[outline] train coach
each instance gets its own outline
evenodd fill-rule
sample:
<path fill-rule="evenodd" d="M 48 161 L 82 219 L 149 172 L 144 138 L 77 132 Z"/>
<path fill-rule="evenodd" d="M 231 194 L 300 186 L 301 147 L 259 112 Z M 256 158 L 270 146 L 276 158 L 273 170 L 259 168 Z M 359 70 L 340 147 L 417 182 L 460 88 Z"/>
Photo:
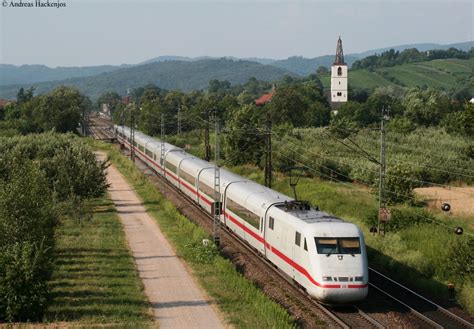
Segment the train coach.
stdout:
<path fill-rule="evenodd" d="M 214 175 L 214 165 L 196 157 L 173 145 L 166 143 L 136 131 L 133 146 L 130 140 L 130 129 L 125 126 L 113 126 L 118 141 L 128 149 L 133 148 L 137 156 L 207 212 L 213 214 L 215 207 L 222 207 L 221 222 L 305 289 L 311 296 L 325 303 L 349 303 L 364 299 L 368 292 L 368 266 L 363 234 L 356 225 L 344 221 L 318 209 L 311 208 L 309 204 L 295 200 L 287 196 L 223 169 L 220 170 L 220 192 L 219 199 L 215 200 Z"/>

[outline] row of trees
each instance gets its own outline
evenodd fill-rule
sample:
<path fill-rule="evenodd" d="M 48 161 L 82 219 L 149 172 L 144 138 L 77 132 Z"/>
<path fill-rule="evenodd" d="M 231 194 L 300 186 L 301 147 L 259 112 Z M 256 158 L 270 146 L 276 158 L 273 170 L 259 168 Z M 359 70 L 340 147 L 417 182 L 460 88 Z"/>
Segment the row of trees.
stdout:
<path fill-rule="evenodd" d="M 374 69 L 380 67 L 387 67 L 409 63 L 419 62 L 440 59 L 454 58 L 463 59 L 474 58 L 474 48 L 467 52 L 454 48 L 450 48 L 446 50 L 442 50 L 418 51 L 415 47 L 401 51 L 396 51 L 392 49 L 381 53 L 366 57 L 353 63 L 352 68 L 355 69 Z"/>
<path fill-rule="evenodd" d="M 91 149 L 76 137 L 72 135 L 49 134 L 32 134 L 27 136 L 7 137 L 0 137 L 0 213 L 0 321 L 14 321 L 39 320 L 48 304 L 49 296 L 48 282 L 53 271 L 55 239 L 55 229 L 62 217 L 69 216 L 76 219 L 83 210 L 83 200 L 103 195 L 107 186 L 104 170 L 106 164 L 98 164 Z"/>
<path fill-rule="evenodd" d="M 25 90 L 22 87 L 17 94 L 17 101 L 6 106 L 0 118 L 0 130 L 2 130 L 3 135 L 8 134 L 13 135 L 17 133 L 23 134 L 34 133 L 38 133 L 50 131 L 62 132 L 74 131 L 82 121 L 85 115 L 92 110 L 92 102 L 85 96 L 75 89 L 70 87 L 61 86 L 48 93 L 34 97 L 34 89 L 32 88 Z"/>

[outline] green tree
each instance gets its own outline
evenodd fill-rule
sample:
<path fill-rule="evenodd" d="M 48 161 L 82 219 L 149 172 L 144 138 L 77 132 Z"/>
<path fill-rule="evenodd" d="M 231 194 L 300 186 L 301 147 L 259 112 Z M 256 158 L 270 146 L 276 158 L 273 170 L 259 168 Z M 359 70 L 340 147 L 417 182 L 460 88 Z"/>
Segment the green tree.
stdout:
<path fill-rule="evenodd" d="M 316 71 L 317 75 L 324 75 L 328 74 L 329 71 L 327 67 L 325 66 L 320 65 L 317 69 Z"/>
<path fill-rule="evenodd" d="M 413 89 L 408 92 L 403 103 L 406 109 L 405 112 L 406 117 L 413 121 L 415 124 L 425 126 L 430 126 L 439 124 L 446 114 L 450 112 L 452 107 L 450 100 L 445 94 L 430 88 L 425 90 L 417 89 Z"/>
<path fill-rule="evenodd" d="M 264 139 L 263 130 L 265 113 L 263 108 L 259 108 L 252 104 L 234 109 L 227 125 L 227 131 L 225 135 L 225 146 L 224 150 L 227 161 L 236 164 L 250 163 L 259 164 L 263 151 Z"/>
<path fill-rule="evenodd" d="M 83 114 L 89 112 L 91 108 L 90 100 L 81 94 L 78 90 L 68 87 L 62 86 L 42 96 L 39 96 L 39 101 L 37 106 L 34 110 L 33 116 L 39 127 L 44 131 L 54 130 L 58 132 L 66 132 L 75 130 L 82 118 Z"/>

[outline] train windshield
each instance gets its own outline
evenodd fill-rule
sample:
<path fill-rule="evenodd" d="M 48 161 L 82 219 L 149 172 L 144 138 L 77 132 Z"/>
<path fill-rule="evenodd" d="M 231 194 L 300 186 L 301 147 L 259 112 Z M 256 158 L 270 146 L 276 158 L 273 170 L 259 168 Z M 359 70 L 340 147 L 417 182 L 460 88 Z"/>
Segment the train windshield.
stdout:
<path fill-rule="evenodd" d="M 319 238 L 315 237 L 315 241 L 318 254 L 360 254 L 361 252 L 360 245 L 360 241 L 358 237 L 350 238 Z"/>

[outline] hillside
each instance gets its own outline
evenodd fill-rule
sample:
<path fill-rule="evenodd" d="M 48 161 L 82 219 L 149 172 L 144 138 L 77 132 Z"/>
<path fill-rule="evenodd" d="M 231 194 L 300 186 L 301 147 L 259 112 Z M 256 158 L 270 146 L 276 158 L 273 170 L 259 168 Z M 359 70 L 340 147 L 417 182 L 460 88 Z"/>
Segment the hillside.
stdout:
<path fill-rule="evenodd" d="M 405 87 L 420 87 L 425 86 L 445 90 L 449 90 L 453 88 L 458 88 L 469 85 L 469 79 L 474 78 L 474 59 L 465 60 L 457 59 L 444 59 L 381 68 L 376 69 L 372 72 L 364 69 L 350 70 L 349 75 L 349 85 L 353 88 L 369 89 L 372 90 L 378 87 L 396 84 Z M 330 76 L 326 75 L 320 78 L 325 88 L 330 88 Z"/>
<path fill-rule="evenodd" d="M 284 60 L 278 60 L 271 63 L 270 65 L 284 69 L 292 72 L 302 76 L 306 76 L 310 74 L 315 73 L 319 66 L 324 66 L 329 67 L 333 64 L 334 60 L 334 55 L 326 55 L 313 58 L 306 58 L 299 56 L 294 56 Z M 352 55 L 346 55 L 345 60 L 349 67 L 356 61 L 360 59 L 359 57 Z"/>
<path fill-rule="evenodd" d="M 3 86 L 17 84 L 25 84 L 66 79 L 76 77 L 81 77 L 92 76 L 106 72 L 110 72 L 122 68 L 130 66 L 131 65 L 123 65 L 119 66 L 107 65 L 83 67 L 63 67 L 51 68 L 44 65 L 25 65 L 19 66 L 4 64 L 0 64 L 0 86 Z"/>
<path fill-rule="evenodd" d="M 171 90 L 176 89 L 188 91 L 207 88 L 209 81 L 213 79 L 227 80 L 234 84 L 240 84 L 246 82 L 249 78 L 254 77 L 260 80 L 270 81 L 279 80 L 285 75 L 297 76 L 283 69 L 248 61 L 236 61 L 225 59 L 208 59 L 196 61 L 167 61 L 135 66 L 89 77 L 69 79 L 65 80 L 22 85 L 0 86 L 0 97 L 10 99 L 15 97 L 19 87 L 28 87 L 32 85 L 36 88 L 36 93 L 44 93 L 60 85 L 74 86 L 94 100 L 105 91 L 115 91 L 122 95 L 129 88 L 134 88 L 150 84 L 154 84 L 162 88 Z"/>

